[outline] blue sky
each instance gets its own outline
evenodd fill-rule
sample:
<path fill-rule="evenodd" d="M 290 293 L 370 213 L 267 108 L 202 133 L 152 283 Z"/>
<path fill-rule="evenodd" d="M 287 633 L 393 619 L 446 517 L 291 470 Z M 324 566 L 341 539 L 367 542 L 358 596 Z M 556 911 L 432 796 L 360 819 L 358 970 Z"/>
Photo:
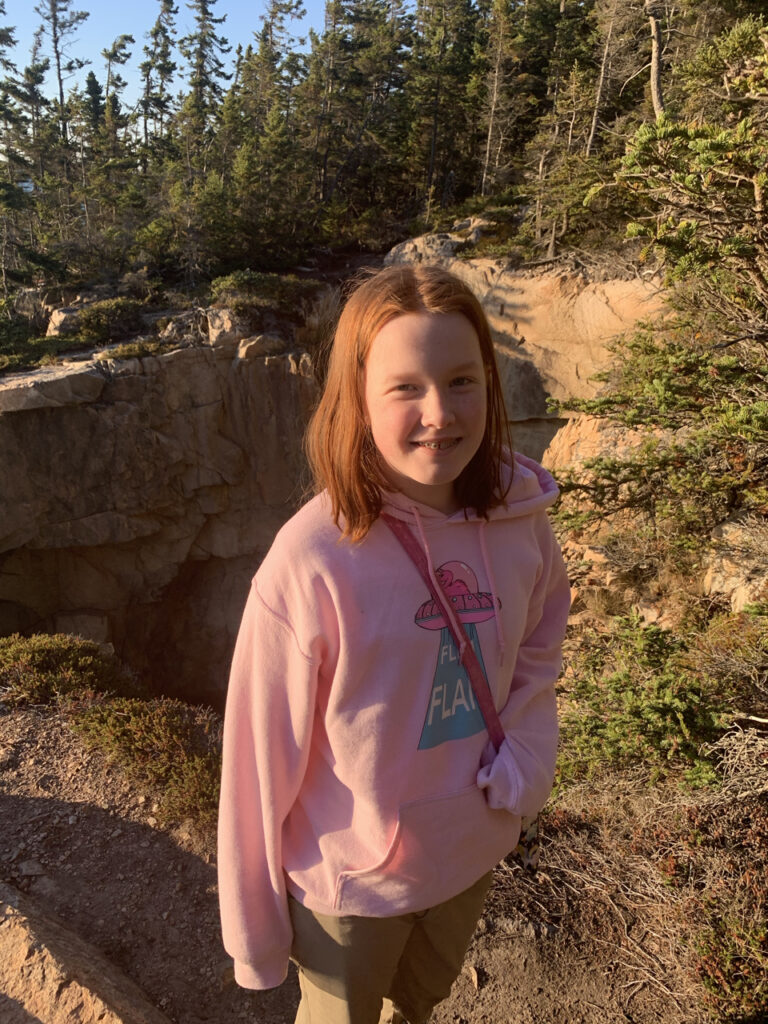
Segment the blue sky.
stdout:
<path fill-rule="evenodd" d="M 73 9 L 89 11 L 90 16 L 79 28 L 70 47 L 71 56 L 91 60 L 91 65 L 79 75 L 81 81 L 90 69 L 103 82 L 105 75 L 101 50 L 108 47 L 121 34 L 132 34 L 136 41 L 130 62 L 121 73 L 129 82 L 125 97 L 126 103 L 132 104 L 138 96 L 138 65 L 144 59 L 143 48 L 146 42 L 145 36 L 156 20 L 160 6 L 157 0 L 132 0 L 124 6 L 111 0 L 74 0 Z M 253 33 L 260 28 L 264 5 L 261 1 L 219 0 L 214 7 L 215 16 L 226 16 L 226 21 L 218 31 L 228 39 L 233 48 L 240 42 L 244 47 L 253 40 Z M 40 0 L 5 0 L 6 14 L 0 24 L 15 27 L 16 49 L 10 56 L 20 68 L 27 64 L 34 33 L 41 19 L 33 12 Z M 294 35 L 306 34 L 309 27 L 322 28 L 324 0 L 303 0 L 308 13 L 302 24 L 294 23 L 292 30 Z M 194 17 L 184 0 L 177 0 L 177 37 L 186 34 L 194 28 Z M 54 82 L 49 73 L 46 92 L 50 95 L 54 92 Z M 178 78 L 174 85 L 180 89 L 184 83 Z"/>

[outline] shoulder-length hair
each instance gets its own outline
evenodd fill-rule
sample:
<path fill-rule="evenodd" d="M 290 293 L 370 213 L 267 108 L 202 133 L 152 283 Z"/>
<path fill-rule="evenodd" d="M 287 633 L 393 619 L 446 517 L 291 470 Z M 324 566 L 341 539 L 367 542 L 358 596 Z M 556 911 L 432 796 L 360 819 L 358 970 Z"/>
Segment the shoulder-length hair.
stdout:
<path fill-rule="evenodd" d="M 305 445 L 316 493 L 327 489 L 331 499 L 333 520 L 352 541 L 362 541 L 382 509 L 382 490 L 392 489 L 382 470 L 380 457 L 367 426 L 364 400 L 366 359 L 373 339 L 388 322 L 407 313 L 449 314 L 458 312 L 467 318 L 477 334 L 486 373 L 488 396 L 485 431 L 479 448 L 455 482 L 456 497 L 463 508 L 472 508 L 481 516 L 504 501 L 503 449 L 511 445 L 503 395 L 489 326 L 479 301 L 461 280 L 443 268 L 420 265 L 397 265 L 371 274 L 355 285 L 342 311 L 332 343 L 323 393 L 307 429 Z"/>

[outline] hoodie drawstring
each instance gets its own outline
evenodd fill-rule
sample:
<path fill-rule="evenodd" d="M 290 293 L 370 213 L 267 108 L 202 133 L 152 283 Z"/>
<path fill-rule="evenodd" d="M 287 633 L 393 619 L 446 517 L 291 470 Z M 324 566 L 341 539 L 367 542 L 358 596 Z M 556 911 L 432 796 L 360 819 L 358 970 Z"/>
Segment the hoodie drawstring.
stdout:
<path fill-rule="evenodd" d="M 480 544 L 484 566 L 491 590 L 492 603 L 498 643 L 499 647 L 499 665 L 503 663 L 505 648 L 505 643 L 503 629 L 498 609 L 499 605 L 494 575 L 491 566 L 486 543 L 485 528 L 487 524 L 485 519 L 481 519 L 479 527 L 480 533 Z"/>
<path fill-rule="evenodd" d="M 435 573 L 430 552 L 418 509 L 414 506 L 411 510 L 414 516 L 420 538 L 427 560 L 429 575 L 434 587 L 436 588 L 437 593 L 445 593 Z M 462 632 L 458 626 L 454 612 L 450 605 L 450 602 L 446 602 L 446 609 L 453 628 L 454 632 L 457 637 L 462 637 Z M 460 644 L 459 657 L 462 662 L 466 645 L 466 641 L 462 639 Z"/>
<path fill-rule="evenodd" d="M 485 570 L 491 590 L 493 612 L 499 649 L 499 664 L 503 663 L 505 644 L 503 628 L 500 615 L 494 574 L 492 570 L 487 548 L 485 534 L 486 520 L 481 520 L 479 524 L 480 546 Z M 411 511 L 414 517 L 422 546 L 426 556 L 430 580 L 438 592 L 444 592 L 434 570 L 433 563 L 422 521 L 417 507 L 412 506 Z M 445 605 L 451 624 L 456 635 L 460 637 L 462 633 L 457 624 L 455 615 L 449 601 Z M 466 646 L 466 642 L 462 639 L 458 657 L 463 663 L 463 657 Z"/>

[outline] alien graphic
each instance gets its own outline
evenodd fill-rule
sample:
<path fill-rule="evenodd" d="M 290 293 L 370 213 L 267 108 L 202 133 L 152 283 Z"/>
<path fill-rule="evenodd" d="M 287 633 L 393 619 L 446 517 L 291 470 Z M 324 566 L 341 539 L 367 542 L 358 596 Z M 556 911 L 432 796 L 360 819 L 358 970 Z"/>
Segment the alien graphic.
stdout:
<path fill-rule="evenodd" d="M 468 674 L 459 660 L 459 654 L 440 606 L 432 598 L 420 606 L 414 620 L 421 628 L 440 631 L 440 644 L 431 693 L 419 744 L 419 749 L 428 749 L 454 739 L 464 738 L 485 730 L 486 726 L 474 694 Z M 476 574 L 465 562 L 449 560 L 436 570 L 438 580 L 458 619 L 462 622 L 486 678 L 486 671 L 475 624 L 494 616 L 493 599 L 490 593 L 480 592 Z"/>

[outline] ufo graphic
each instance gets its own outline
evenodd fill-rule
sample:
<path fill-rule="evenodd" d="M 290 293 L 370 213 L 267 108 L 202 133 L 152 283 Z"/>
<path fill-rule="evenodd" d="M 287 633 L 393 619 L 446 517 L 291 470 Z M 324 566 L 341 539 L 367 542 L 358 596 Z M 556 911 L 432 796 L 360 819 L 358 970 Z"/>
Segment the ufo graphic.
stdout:
<path fill-rule="evenodd" d="M 419 743 L 419 749 L 435 748 L 448 741 L 465 738 L 487 729 L 482 714 L 477 704 L 468 674 L 460 659 L 447 621 L 440 606 L 431 597 L 419 607 L 414 620 L 419 627 L 440 632 L 440 641 L 430 697 Z M 493 598 L 490 593 L 480 591 L 477 576 L 470 566 L 461 561 L 447 561 L 436 570 L 436 576 L 446 598 L 460 621 L 464 624 L 468 640 L 474 650 L 483 673 L 487 676 L 476 625 L 494 616 Z"/>
<path fill-rule="evenodd" d="M 480 591 L 476 574 L 466 563 L 459 561 L 449 561 L 440 566 L 435 573 L 439 582 L 458 619 L 464 623 L 475 623 L 487 620 L 494 615 L 493 599 L 490 593 Z M 448 626 L 440 606 L 432 598 L 422 604 L 416 613 L 415 620 L 421 628 L 437 630 Z"/>

